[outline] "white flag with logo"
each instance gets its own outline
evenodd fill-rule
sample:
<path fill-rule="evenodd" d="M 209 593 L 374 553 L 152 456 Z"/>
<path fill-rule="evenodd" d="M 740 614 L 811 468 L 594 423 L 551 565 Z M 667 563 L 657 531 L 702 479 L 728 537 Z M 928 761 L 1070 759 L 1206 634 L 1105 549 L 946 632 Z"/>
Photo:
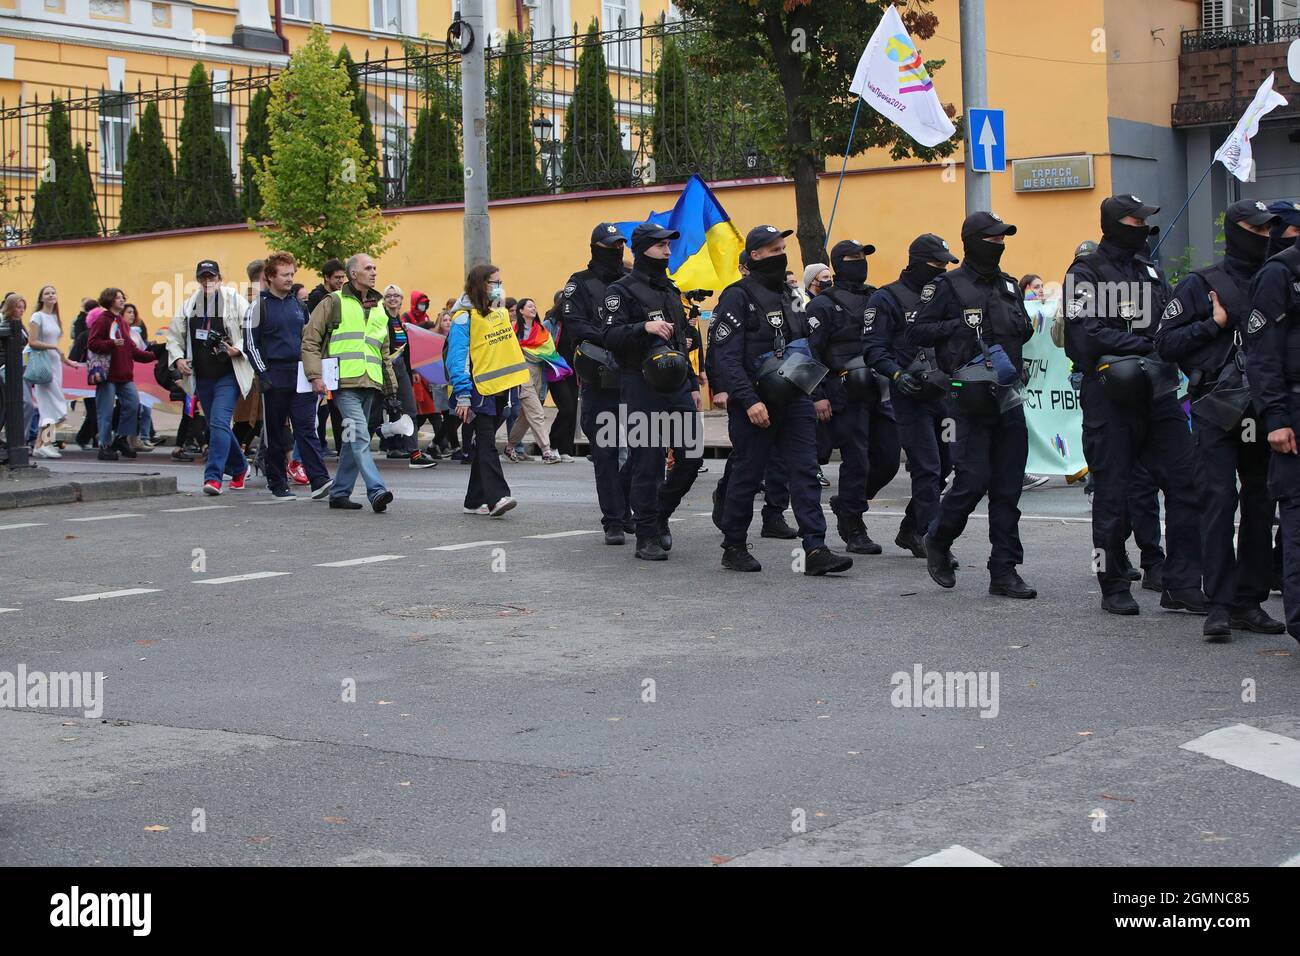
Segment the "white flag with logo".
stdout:
<path fill-rule="evenodd" d="M 1243 182 L 1255 182 L 1255 162 L 1253 158 L 1251 139 L 1258 132 L 1261 119 L 1278 106 L 1286 106 L 1288 101 L 1274 90 L 1274 77 L 1271 71 L 1259 88 L 1251 104 L 1236 126 L 1232 133 L 1216 153 L 1214 159 L 1223 163 L 1230 172 Z"/>
<path fill-rule="evenodd" d="M 886 9 L 877 28 L 859 60 L 851 88 L 871 106 L 923 146 L 933 147 L 952 137 L 956 129 L 944 111 L 919 51 L 909 35 L 895 7 L 891 5 Z"/>

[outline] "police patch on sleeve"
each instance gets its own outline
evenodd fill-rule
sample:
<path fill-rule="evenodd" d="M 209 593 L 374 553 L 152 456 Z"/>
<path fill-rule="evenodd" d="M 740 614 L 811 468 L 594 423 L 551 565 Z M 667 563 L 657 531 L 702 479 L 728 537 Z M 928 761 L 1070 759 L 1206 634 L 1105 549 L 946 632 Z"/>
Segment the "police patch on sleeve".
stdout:
<path fill-rule="evenodd" d="M 1247 327 L 1247 334 L 1251 335 L 1255 334 L 1265 326 L 1266 322 L 1265 316 L 1258 310 L 1253 310 L 1249 317 Z"/>
<path fill-rule="evenodd" d="M 864 315 L 864 330 L 869 331 L 872 329 L 877 311 L 876 307 L 866 308 Z"/>
<path fill-rule="evenodd" d="M 569 281 L 565 286 L 563 290 L 563 295 L 566 297 L 572 297 L 577 288 L 577 284 L 573 281 Z"/>
<path fill-rule="evenodd" d="M 726 338 L 731 334 L 732 328 L 730 324 L 724 322 L 718 323 L 714 335 L 715 342 L 720 342 Z"/>
<path fill-rule="evenodd" d="M 807 316 L 807 323 L 810 330 L 816 330 L 820 325 L 820 320 L 815 316 Z"/>
<path fill-rule="evenodd" d="M 611 313 L 617 310 L 621 303 L 621 298 L 617 295 L 610 295 L 605 298 L 604 303 L 605 308 Z"/>
<path fill-rule="evenodd" d="M 920 301 L 927 302 L 931 300 L 934 296 L 936 291 L 936 287 L 934 283 L 928 283 L 922 290 L 920 296 Z"/>
<path fill-rule="evenodd" d="M 1066 305 L 1066 317 L 1070 320 L 1076 320 L 1084 314 L 1086 307 L 1086 301 L 1085 297 L 1081 296 L 1071 301 Z"/>
<path fill-rule="evenodd" d="M 1179 316 L 1183 310 L 1182 301 L 1176 297 L 1168 304 L 1162 317 L 1162 320 L 1170 320 Z"/>

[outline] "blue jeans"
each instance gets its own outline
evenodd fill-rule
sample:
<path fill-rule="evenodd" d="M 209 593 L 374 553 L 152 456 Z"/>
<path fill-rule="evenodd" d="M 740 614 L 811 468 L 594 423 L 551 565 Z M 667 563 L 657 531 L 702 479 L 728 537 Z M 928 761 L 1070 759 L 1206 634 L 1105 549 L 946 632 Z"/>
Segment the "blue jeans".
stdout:
<path fill-rule="evenodd" d="M 248 464 L 233 433 L 231 424 L 235 407 L 241 394 L 235 373 L 231 372 L 217 379 L 196 379 L 197 395 L 207 419 L 209 431 L 209 445 L 203 480 L 220 482 L 225 474 L 235 477 L 247 472 Z"/>
<path fill-rule="evenodd" d="M 144 402 L 139 402 L 138 425 L 137 433 L 139 438 L 143 439 L 147 439 L 153 434 L 153 425 L 151 409 L 149 405 Z"/>
<path fill-rule="evenodd" d="M 139 400 L 135 382 L 105 382 L 96 386 L 96 408 L 101 449 L 111 448 L 114 438 L 112 424 L 115 402 L 121 402 L 118 427 L 119 431 L 118 438 L 128 438 L 137 432 Z"/>
<path fill-rule="evenodd" d="M 382 395 L 378 390 L 367 388 L 344 388 L 334 393 L 333 397 L 344 420 L 344 433 L 350 440 L 343 444 L 330 497 L 334 499 L 345 499 L 350 497 L 359 473 L 364 483 L 368 499 L 372 500 L 386 489 L 371 455 L 369 421 L 371 411 Z"/>

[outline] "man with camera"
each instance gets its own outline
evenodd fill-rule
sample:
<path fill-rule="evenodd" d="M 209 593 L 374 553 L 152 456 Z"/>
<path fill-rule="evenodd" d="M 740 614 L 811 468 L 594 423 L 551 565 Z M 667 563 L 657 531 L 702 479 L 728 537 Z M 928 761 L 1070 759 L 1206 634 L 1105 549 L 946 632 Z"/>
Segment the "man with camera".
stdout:
<path fill-rule="evenodd" d="M 243 320 L 248 305 L 233 287 L 222 285 L 219 265 L 214 261 L 206 258 L 196 265 L 196 275 L 200 288 L 184 302 L 166 333 L 168 359 L 186 393 L 197 396 L 208 420 L 209 448 L 205 469 L 203 490 L 206 495 L 221 495 L 223 476 L 230 475 L 230 490 L 243 490 L 248 464 L 232 431 L 232 419 L 237 401 L 248 394 L 255 374 L 244 352 Z"/>

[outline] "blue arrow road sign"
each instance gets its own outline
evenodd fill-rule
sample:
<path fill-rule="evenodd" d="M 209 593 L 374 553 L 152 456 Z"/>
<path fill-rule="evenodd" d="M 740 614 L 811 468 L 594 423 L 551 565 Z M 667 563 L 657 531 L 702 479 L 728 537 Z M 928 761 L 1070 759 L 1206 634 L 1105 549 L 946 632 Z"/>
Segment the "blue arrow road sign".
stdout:
<path fill-rule="evenodd" d="M 970 134 L 969 154 L 966 159 L 970 169 L 978 173 L 1006 172 L 1005 124 L 1005 114 L 1003 110 L 989 109 L 971 109 L 968 114 Z"/>

